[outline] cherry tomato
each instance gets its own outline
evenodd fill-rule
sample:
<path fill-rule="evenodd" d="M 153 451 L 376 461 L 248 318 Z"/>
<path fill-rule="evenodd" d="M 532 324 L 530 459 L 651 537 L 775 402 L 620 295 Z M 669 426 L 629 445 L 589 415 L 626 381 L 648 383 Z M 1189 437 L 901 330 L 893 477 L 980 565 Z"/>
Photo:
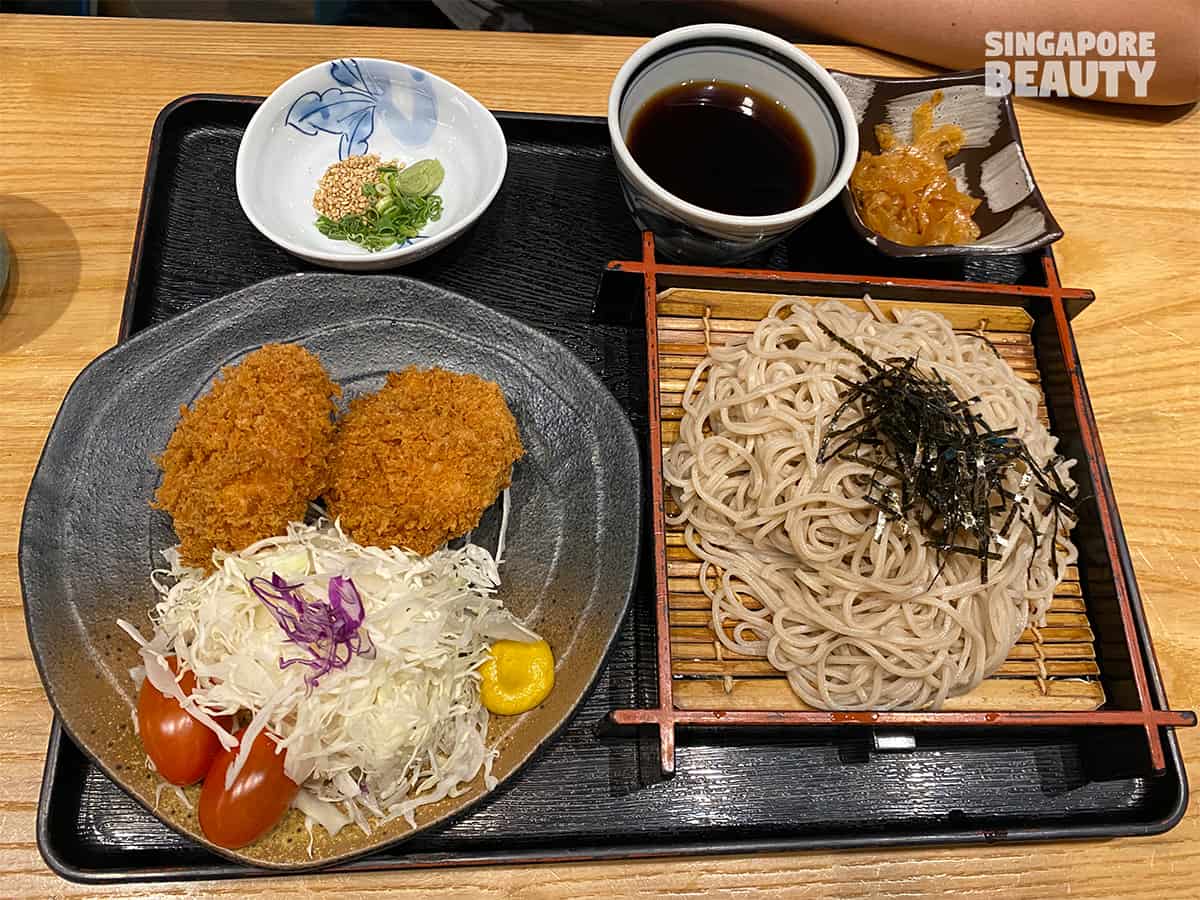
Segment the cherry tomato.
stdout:
<path fill-rule="evenodd" d="M 178 785 L 190 785 L 204 778 L 221 746 L 215 733 L 197 720 L 181 706 L 175 698 L 164 695 L 146 678 L 143 683 L 139 696 L 137 713 L 139 732 L 144 748 L 158 771 L 168 782 Z M 179 682 L 184 694 L 190 694 L 195 689 L 195 676 L 188 671 Z M 172 655 L 167 661 L 173 673 L 178 674 L 178 663 Z M 217 720 L 228 730 L 232 722 L 228 716 Z"/>
<path fill-rule="evenodd" d="M 242 770 L 229 789 L 225 788 L 226 772 L 237 754 L 237 747 L 221 751 L 207 774 L 201 792 L 198 812 L 201 828 L 208 839 L 222 847 L 236 849 L 251 843 L 279 822 L 300 787 L 284 773 L 284 754 L 277 754 L 275 743 L 264 730 L 256 737 Z"/>

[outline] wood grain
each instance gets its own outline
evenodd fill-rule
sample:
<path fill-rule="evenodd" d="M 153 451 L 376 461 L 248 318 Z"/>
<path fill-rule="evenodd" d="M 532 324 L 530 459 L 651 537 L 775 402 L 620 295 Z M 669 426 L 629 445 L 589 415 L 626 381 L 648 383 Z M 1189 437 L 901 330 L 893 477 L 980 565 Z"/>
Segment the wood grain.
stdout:
<path fill-rule="evenodd" d="M 341 54 L 400 58 L 451 79 L 494 108 L 602 115 L 611 78 L 639 40 L 569 36 L 478 35 L 400 30 L 0 16 L 0 220 L 15 253 L 14 273 L 0 304 L 0 758 L 0 894 L 7 896 L 270 896 L 286 891 L 329 896 L 590 897 L 731 894 L 747 897 L 925 895 L 1117 897 L 1136 891 L 1143 898 L 1194 896 L 1200 869 L 1200 818 L 1194 807 L 1174 831 L 1156 838 L 1085 843 L 790 855 L 428 871 L 111 889 L 66 884 L 48 871 L 33 842 L 37 794 L 50 716 L 29 653 L 20 611 L 16 550 L 22 503 L 42 442 L 72 377 L 115 340 L 150 131 L 159 109 L 181 94 L 210 91 L 263 95 L 298 69 Z M 1200 397 L 1200 319 L 1197 170 L 1200 117 L 1161 110 L 1127 110 L 1099 104 L 1018 100 L 1018 112 L 1032 169 L 1067 236 L 1056 249 L 1066 283 L 1095 289 L 1099 300 L 1075 322 L 1081 354 L 1168 692 L 1175 707 L 1200 706 Z M 811 53 L 829 66 L 875 74 L 920 74 L 929 70 L 878 53 L 847 47 L 814 47 Z M 1200 734 L 1180 735 L 1189 763 L 1200 761 Z"/>

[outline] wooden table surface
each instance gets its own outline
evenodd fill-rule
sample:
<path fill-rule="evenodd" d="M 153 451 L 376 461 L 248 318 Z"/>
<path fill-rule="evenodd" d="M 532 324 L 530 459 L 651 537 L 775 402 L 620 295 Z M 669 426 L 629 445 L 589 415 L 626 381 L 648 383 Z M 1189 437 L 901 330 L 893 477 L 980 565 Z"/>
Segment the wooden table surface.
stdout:
<path fill-rule="evenodd" d="M 448 77 L 492 108 L 603 115 L 609 82 L 639 40 L 567 36 L 476 35 L 432 31 L 0 16 L 0 219 L 15 256 L 14 272 L 0 303 L 0 872 L 0 896 L 222 894 L 233 896 L 298 891 L 344 896 L 388 891 L 400 897 L 461 896 L 585 897 L 726 892 L 747 896 L 992 895 L 1014 897 L 1195 897 L 1200 876 L 1200 816 L 1194 802 L 1182 824 L 1162 837 L 1086 843 L 782 855 L 447 870 L 194 885 L 131 886 L 107 890 L 62 882 L 45 867 L 34 844 L 36 805 L 51 715 L 29 655 L 17 575 L 17 542 L 23 500 L 38 454 L 65 390 L 82 367 L 116 340 L 151 124 L 166 102 L 192 92 L 264 94 L 294 72 L 327 58 L 350 55 L 398 58 Z M 1099 104 L 1020 100 L 1017 107 L 1030 162 L 1066 236 L 1055 248 L 1066 284 L 1094 288 L 1098 301 L 1074 322 L 1083 361 L 1167 689 L 1175 708 L 1200 707 L 1200 280 L 1199 117 L 1187 111 L 1142 111 Z M 876 74 L 918 74 L 923 68 L 869 50 L 813 46 L 809 52 L 831 67 Z M 1200 764 L 1200 733 L 1180 734 L 1187 762 Z"/>

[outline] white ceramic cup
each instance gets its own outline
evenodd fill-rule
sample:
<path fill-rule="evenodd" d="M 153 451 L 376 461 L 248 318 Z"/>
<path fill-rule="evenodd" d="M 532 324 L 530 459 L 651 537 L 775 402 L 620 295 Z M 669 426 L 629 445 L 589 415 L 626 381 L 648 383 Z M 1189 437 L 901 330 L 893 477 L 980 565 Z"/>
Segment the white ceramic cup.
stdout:
<path fill-rule="evenodd" d="M 759 30 L 729 24 L 702 24 L 671 30 L 649 41 L 629 58 L 617 74 L 610 91 L 607 116 L 610 137 L 625 199 L 639 226 L 654 232 L 656 246 L 664 256 L 689 262 L 720 264 L 741 261 L 785 237 L 838 196 L 847 184 L 858 154 L 858 127 L 848 99 L 824 67 L 783 39 Z M 660 91 L 686 82 L 714 80 L 749 86 L 781 103 L 806 132 L 814 158 L 814 183 L 803 205 L 781 213 L 762 216 L 726 215 L 690 203 L 660 187 L 635 161 L 625 141 L 637 112 Z"/>

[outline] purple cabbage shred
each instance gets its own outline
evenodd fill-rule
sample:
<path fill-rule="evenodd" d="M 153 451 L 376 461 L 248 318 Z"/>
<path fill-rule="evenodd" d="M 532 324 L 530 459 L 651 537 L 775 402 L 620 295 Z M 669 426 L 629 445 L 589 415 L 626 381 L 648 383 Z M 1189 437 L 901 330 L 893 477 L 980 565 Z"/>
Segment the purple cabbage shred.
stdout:
<path fill-rule="evenodd" d="M 249 578 L 249 585 L 258 598 L 265 604 L 288 639 L 308 655 L 279 659 L 280 669 L 299 664 L 311 669 L 304 677 L 309 689 L 314 688 L 321 677 L 332 670 L 345 668 L 356 654 L 373 659 L 375 651 L 369 636 L 361 627 L 365 616 L 364 605 L 357 589 L 350 578 L 335 576 L 329 581 L 327 602 L 306 599 L 300 594 L 301 584 L 290 584 L 275 572 L 270 579 L 255 577 Z"/>

